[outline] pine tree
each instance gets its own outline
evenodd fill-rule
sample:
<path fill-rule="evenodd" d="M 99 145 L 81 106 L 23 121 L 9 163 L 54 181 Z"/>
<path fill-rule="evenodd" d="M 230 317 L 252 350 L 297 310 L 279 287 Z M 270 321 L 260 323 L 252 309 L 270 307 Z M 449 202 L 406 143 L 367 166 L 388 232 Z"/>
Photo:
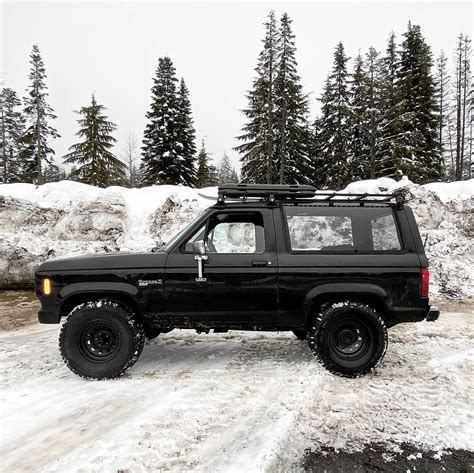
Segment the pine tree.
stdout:
<path fill-rule="evenodd" d="M 369 178 L 373 179 L 381 175 L 381 171 L 384 167 L 381 158 L 380 124 L 382 117 L 380 92 L 381 78 L 379 54 L 373 47 L 370 47 L 366 55 L 366 69 L 367 73 L 366 88 L 366 107 L 363 114 L 366 132 L 368 148 L 367 155 L 367 163 L 366 174 Z"/>
<path fill-rule="evenodd" d="M 364 120 L 368 101 L 367 92 L 367 76 L 362 55 L 359 53 L 355 60 L 354 70 L 351 87 L 351 106 L 352 112 L 350 125 L 351 127 L 351 149 L 350 153 L 352 157 L 351 168 L 354 179 L 364 179 L 368 178 L 367 168 L 368 160 L 368 135 L 367 124 Z"/>
<path fill-rule="evenodd" d="M 439 115 L 438 142 L 443 169 L 443 175 L 448 177 L 452 168 L 453 160 L 454 156 L 450 153 L 449 146 L 449 135 L 448 131 L 450 111 L 449 103 L 450 87 L 450 80 L 447 67 L 448 59 L 442 50 L 436 62 L 436 76 L 437 96 Z"/>
<path fill-rule="evenodd" d="M 396 84 L 399 61 L 395 36 L 393 31 L 389 37 L 385 55 L 381 60 L 380 106 L 381 118 L 379 128 L 381 151 L 381 156 L 380 160 L 381 164 L 380 173 L 381 176 L 395 177 L 397 173 L 397 163 L 395 157 L 397 153 L 397 143 L 395 139 L 398 133 L 399 127 L 400 104 L 399 103 L 399 92 Z"/>
<path fill-rule="evenodd" d="M 66 173 L 64 168 L 55 164 L 47 164 L 44 168 L 43 174 L 44 182 L 58 182 L 66 178 Z"/>
<path fill-rule="evenodd" d="M 307 120 L 308 110 L 308 101 L 306 96 L 303 92 L 297 70 L 295 38 L 291 28 L 292 21 L 285 12 L 281 19 L 278 34 L 278 51 L 276 63 L 277 71 L 274 87 L 275 91 L 275 121 L 277 125 L 276 144 L 277 168 L 279 172 L 279 184 L 290 183 L 297 183 L 301 184 L 310 183 L 310 175 L 312 164 L 309 154 L 310 133 Z"/>
<path fill-rule="evenodd" d="M 195 131 L 192 117 L 191 106 L 188 89 L 183 78 L 181 80 L 178 95 L 178 121 L 180 130 L 178 135 L 182 145 L 182 179 L 188 186 L 196 186 L 196 173 L 195 166 L 196 156 Z"/>
<path fill-rule="evenodd" d="M 439 113 L 436 100 L 436 86 L 431 71 L 433 63 L 430 49 L 421 33 L 420 27 L 409 23 L 400 55 L 400 64 L 397 75 L 397 87 L 399 91 L 400 108 L 399 127 L 396 142 L 395 156 L 399 170 L 416 182 L 421 183 L 430 182 L 440 178 L 442 173 L 439 147 L 438 143 Z"/>
<path fill-rule="evenodd" d="M 235 168 L 232 168 L 232 170 L 229 183 L 239 183 L 239 176 Z"/>
<path fill-rule="evenodd" d="M 320 132 L 318 139 L 322 164 L 319 170 L 324 176 L 326 188 L 340 189 L 350 180 L 350 167 L 351 117 L 352 113 L 350 103 L 348 84 L 347 58 L 345 54 L 343 43 L 338 43 L 334 55 L 334 62 L 331 74 L 326 82 L 321 98 L 322 106 L 322 114 L 318 124 Z"/>
<path fill-rule="evenodd" d="M 328 97 L 326 92 L 330 86 L 329 79 L 327 79 L 324 86 L 322 96 L 320 100 L 323 101 L 321 108 L 321 115 L 316 118 L 313 124 L 310 137 L 309 154 L 311 156 L 312 168 L 309 175 L 312 177 L 312 184 L 318 188 L 324 188 L 326 184 L 324 154 L 323 152 L 326 141 L 325 130 L 323 126 L 325 116 L 326 116 L 324 111 L 327 109 L 327 105 L 323 100 Z"/>
<path fill-rule="evenodd" d="M 234 148 L 241 154 L 242 170 L 242 177 L 246 182 L 263 183 L 261 182 L 272 183 L 276 182 L 278 172 L 275 168 L 275 131 L 276 125 L 274 116 L 275 112 L 275 90 L 276 58 L 278 46 L 277 30 L 274 11 L 270 11 L 265 27 L 266 33 L 263 42 L 263 48 L 259 56 L 256 70 L 256 77 L 253 82 L 252 89 L 247 94 L 248 106 L 243 111 L 248 120 L 242 129 L 242 134 L 236 138 L 244 143 Z"/>
<path fill-rule="evenodd" d="M 197 186 L 198 188 L 214 186 L 217 185 L 218 180 L 216 168 L 210 163 L 210 158 L 205 146 L 204 140 L 202 140 L 201 147 L 197 159 L 198 163 L 197 172 Z"/>
<path fill-rule="evenodd" d="M 194 132 L 192 125 L 187 89 L 183 87 L 181 96 L 178 97 L 176 72 L 170 57 L 160 58 L 152 90 L 152 101 L 149 112 L 147 113 L 148 123 L 145 129 L 142 149 L 143 153 L 142 165 L 144 184 L 150 185 L 157 184 L 176 184 L 193 185 L 195 181 L 195 176 L 190 155 L 193 149 Z"/>
<path fill-rule="evenodd" d="M 34 45 L 30 57 L 31 70 L 28 77 L 31 83 L 27 90 L 28 96 L 24 99 L 25 107 L 24 111 L 27 119 L 28 125 L 25 135 L 25 144 L 26 148 L 23 154 L 24 167 L 23 172 L 24 179 L 36 182 L 40 185 L 43 181 L 43 163 L 50 165 L 54 165 L 52 158 L 54 151 L 49 147 L 51 140 L 60 136 L 57 131 L 53 127 L 49 125 L 49 121 L 56 118 L 51 107 L 46 101 L 48 95 L 47 88 L 45 83 L 46 75 L 44 63 L 37 45 Z"/>
<path fill-rule="evenodd" d="M 91 105 L 80 109 L 76 113 L 82 116 L 78 121 L 81 129 L 75 134 L 84 140 L 68 148 L 71 152 L 64 156 L 64 163 L 78 165 L 77 169 L 71 174 L 71 178 L 94 186 L 105 187 L 115 184 L 123 183 L 126 174 L 126 165 L 111 153 L 111 149 L 117 140 L 111 135 L 117 128 L 115 124 L 107 120 L 108 116 L 104 115 L 105 107 L 97 103 L 94 95 L 92 95 Z"/>
<path fill-rule="evenodd" d="M 233 169 L 232 169 L 228 155 L 225 152 L 218 166 L 218 180 L 219 184 L 222 184 L 231 183 L 233 178 L 232 173 Z"/>
<path fill-rule="evenodd" d="M 20 108 L 21 102 L 15 91 L 9 88 L 3 88 L 0 94 L 0 122 L 2 145 L 2 153 L 1 182 L 6 183 L 20 181 L 22 172 L 20 157 L 24 144 L 25 120 Z"/>

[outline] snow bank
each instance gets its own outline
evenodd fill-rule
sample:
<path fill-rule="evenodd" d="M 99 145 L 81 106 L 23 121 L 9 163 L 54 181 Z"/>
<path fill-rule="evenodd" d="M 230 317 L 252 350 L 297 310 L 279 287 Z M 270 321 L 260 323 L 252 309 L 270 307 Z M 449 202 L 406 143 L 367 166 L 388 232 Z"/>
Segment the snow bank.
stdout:
<path fill-rule="evenodd" d="M 212 203 L 199 195 L 217 196 L 216 188 L 198 189 L 169 185 L 132 189 L 115 186 L 103 189 L 71 181 L 62 181 L 38 186 L 30 184 L 12 184 L 0 185 L 0 287 L 17 287 L 31 284 L 34 268 L 47 258 L 111 251 L 146 251 L 168 239 L 195 218 Z M 471 269 L 474 265 L 472 238 L 474 234 L 473 204 L 474 200 L 474 180 L 449 183 L 436 183 L 419 186 L 404 178 L 398 182 L 388 177 L 351 183 L 343 192 L 348 193 L 400 193 L 405 195 L 415 213 L 430 259 L 434 297 L 456 299 L 473 298 L 474 277 Z"/>

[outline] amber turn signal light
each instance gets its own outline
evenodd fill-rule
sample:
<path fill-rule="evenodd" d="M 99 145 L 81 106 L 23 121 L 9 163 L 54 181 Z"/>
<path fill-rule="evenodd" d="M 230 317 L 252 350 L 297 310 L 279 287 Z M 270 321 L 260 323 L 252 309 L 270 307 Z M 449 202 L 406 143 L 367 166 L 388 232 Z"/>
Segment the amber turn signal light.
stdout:
<path fill-rule="evenodd" d="M 50 295 L 51 293 L 51 281 L 49 278 L 45 278 L 44 280 L 43 278 L 43 294 L 46 295 Z"/>

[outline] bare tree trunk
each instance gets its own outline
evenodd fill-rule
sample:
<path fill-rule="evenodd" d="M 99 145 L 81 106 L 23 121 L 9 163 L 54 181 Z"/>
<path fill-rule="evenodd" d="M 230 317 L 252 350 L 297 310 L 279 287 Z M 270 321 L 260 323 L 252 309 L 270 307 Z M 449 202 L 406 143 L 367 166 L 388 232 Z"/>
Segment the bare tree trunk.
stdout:
<path fill-rule="evenodd" d="M 39 185 L 43 183 L 42 167 L 41 156 L 41 135 L 40 118 L 39 99 L 38 101 L 39 90 L 36 90 L 36 111 L 37 115 L 36 118 L 37 148 L 36 152 L 37 154 L 37 160 L 38 182 Z"/>
<path fill-rule="evenodd" d="M 370 150 L 370 178 L 373 179 L 376 177 L 376 128 L 375 119 L 372 115 L 371 122 L 371 127 Z"/>
<path fill-rule="evenodd" d="M 440 100 L 439 107 L 440 111 L 439 126 L 439 150 L 441 157 L 442 162 L 444 163 L 443 148 L 443 130 L 445 117 L 444 116 L 444 92 L 445 94 L 444 87 L 444 82 L 445 76 L 444 78 L 443 70 L 441 70 L 439 80 L 440 87 L 439 94 Z"/>
<path fill-rule="evenodd" d="M 267 134 L 267 177 L 266 175 L 267 184 L 271 184 L 273 180 L 273 168 L 272 170 L 273 160 L 273 65 L 272 62 L 270 66 L 269 89 L 269 99 L 268 103 L 269 109 L 268 115 Z"/>
<path fill-rule="evenodd" d="M 129 133 L 124 149 L 122 156 L 122 158 L 126 163 L 128 168 L 129 182 L 130 187 L 134 188 L 139 184 L 136 173 L 137 150 L 139 146 L 138 140 L 133 133 Z"/>
<path fill-rule="evenodd" d="M 283 108 L 282 120 L 281 127 L 281 146 L 280 169 L 280 184 L 284 184 L 284 178 L 286 162 L 286 124 L 286 99 Z"/>
<path fill-rule="evenodd" d="M 461 170 L 461 113 L 462 71 L 462 35 L 459 39 L 458 52 L 458 61 L 456 77 L 456 153 L 455 180 L 460 180 Z"/>
<path fill-rule="evenodd" d="M 466 36 L 464 39 L 463 50 L 462 52 L 464 56 L 462 63 L 462 101 L 461 122 L 462 120 L 461 129 L 461 143 L 460 166 L 460 179 L 463 179 L 464 165 L 465 138 L 466 124 L 466 116 L 467 94 L 469 85 L 468 82 L 469 71 L 468 62 L 469 61 L 468 56 L 469 46 L 468 39 Z"/>
<path fill-rule="evenodd" d="M 472 148 L 473 134 L 473 106 L 472 102 L 474 99 L 473 97 L 471 100 L 469 112 L 470 131 L 469 144 L 469 158 L 468 173 L 467 178 L 471 180 L 472 174 L 472 164 L 473 152 Z M 471 91 L 471 94 L 473 94 L 473 91 Z"/>
<path fill-rule="evenodd" d="M 286 52 L 285 49 L 282 53 L 283 57 L 282 66 L 282 86 L 283 94 L 282 92 L 284 102 L 283 103 L 282 115 L 281 119 L 282 119 L 280 126 L 281 136 L 280 165 L 280 184 L 284 184 L 284 180 L 286 161 L 286 140 L 287 100 L 284 91 L 285 91 L 286 77 Z"/>
<path fill-rule="evenodd" d="M 4 110 L 3 103 L 3 99 L 0 99 L 1 120 L 2 128 L 2 145 L 3 167 L 3 183 L 7 183 L 7 167 L 6 146 L 6 140 L 5 123 Z"/>
<path fill-rule="evenodd" d="M 452 126 L 450 118 L 448 114 L 448 133 L 449 139 L 450 153 L 450 157 L 451 167 L 449 175 L 449 179 L 453 179 L 454 174 L 455 170 L 455 160 L 454 149 L 452 131 Z"/>

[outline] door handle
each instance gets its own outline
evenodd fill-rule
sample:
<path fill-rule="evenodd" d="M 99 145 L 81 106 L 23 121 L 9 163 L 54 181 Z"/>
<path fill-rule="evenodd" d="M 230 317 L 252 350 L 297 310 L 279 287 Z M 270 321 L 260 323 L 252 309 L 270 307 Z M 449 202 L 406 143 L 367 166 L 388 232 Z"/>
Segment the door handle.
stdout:
<path fill-rule="evenodd" d="M 197 262 L 198 272 L 198 277 L 194 279 L 197 282 L 206 282 L 208 278 L 203 277 L 203 261 L 207 261 L 209 256 L 205 255 L 195 255 L 194 258 Z"/>
<path fill-rule="evenodd" d="M 255 267 L 267 267 L 270 263 L 266 261 L 252 261 L 252 266 Z"/>

